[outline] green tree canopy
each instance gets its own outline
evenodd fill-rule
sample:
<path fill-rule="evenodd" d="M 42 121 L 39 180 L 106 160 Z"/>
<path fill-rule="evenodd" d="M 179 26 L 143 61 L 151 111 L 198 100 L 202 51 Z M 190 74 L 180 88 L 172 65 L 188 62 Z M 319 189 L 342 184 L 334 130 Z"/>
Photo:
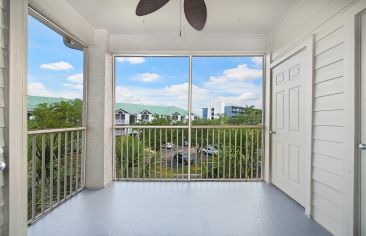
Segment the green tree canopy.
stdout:
<path fill-rule="evenodd" d="M 65 128 L 78 127 L 82 125 L 82 100 L 78 99 L 67 101 L 62 101 L 50 104 L 44 103 L 38 105 L 31 113 L 32 118 L 28 122 L 28 128 L 31 130 L 38 129 L 42 129 Z"/>

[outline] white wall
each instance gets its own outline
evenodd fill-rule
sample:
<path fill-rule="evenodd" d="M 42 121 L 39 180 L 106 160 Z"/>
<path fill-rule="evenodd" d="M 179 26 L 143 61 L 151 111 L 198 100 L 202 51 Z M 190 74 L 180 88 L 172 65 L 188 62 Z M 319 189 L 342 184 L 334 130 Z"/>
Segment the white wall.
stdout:
<path fill-rule="evenodd" d="M 348 70 L 352 70 L 346 50 L 353 50 L 347 46 L 354 43 L 348 36 L 348 15 L 349 8 L 360 11 L 364 8 L 356 1 L 349 5 L 352 1 L 330 1 L 318 12 L 308 12 L 308 16 L 297 14 L 287 19 L 287 23 L 281 25 L 272 32 L 271 58 L 273 60 L 300 42 L 309 35 L 313 34 L 315 39 L 314 53 L 313 110 L 313 138 L 312 161 L 312 203 L 311 214 L 314 219 L 325 227 L 332 233 L 336 235 L 353 235 L 355 222 L 353 201 L 354 195 L 354 188 L 349 186 L 354 183 L 353 174 L 355 170 L 353 165 L 354 159 L 353 152 L 349 151 L 350 142 L 348 134 L 353 132 L 354 123 L 347 117 L 353 117 L 353 107 L 349 105 L 349 101 L 354 101 L 354 96 L 348 88 L 347 84 L 353 84 L 355 78 L 349 75 Z M 297 11 L 304 12 L 308 6 L 305 2 Z"/>
<path fill-rule="evenodd" d="M 187 37 L 185 36 L 179 37 L 179 35 L 175 36 L 157 35 L 111 35 L 111 49 L 114 53 L 131 54 L 143 54 L 184 53 L 190 52 L 191 53 L 218 53 L 222 52 L 227 53 L 233 53 L 237 54 L 241 53 L 250 54 L 264 54 L 267 50 L 267 37 L 264 35 L 216 35 L 194 36 Z"/>

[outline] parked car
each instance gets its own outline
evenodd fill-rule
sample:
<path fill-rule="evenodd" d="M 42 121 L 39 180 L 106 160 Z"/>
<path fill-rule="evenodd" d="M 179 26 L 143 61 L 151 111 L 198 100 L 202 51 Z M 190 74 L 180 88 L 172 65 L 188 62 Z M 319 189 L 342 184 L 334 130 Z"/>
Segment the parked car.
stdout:
<path fill-rule="evenodd" d="M 162 148 L 167 149 L 172 149 L 173 145 L 170 143 L 165 143 L 167 144 L 164 144 L 163 143 Z"/>
<path fill-rule="evenodd" d="M 206 146 L 208 147 L 203 147 L 201 150 L 202 153 L 207 154 L 210 156 L 215 155 L 219 154 L 218 153 L 218 151 L 216 147 L 212 146 Z"/>
<path fill-rule="evenodd" d="M 188 153 L 177 152 L 179 153 L 175 153 L 173 157 L 174 162 L 183 163 L 184 165 L 188 165 Z M 190 162 L 193 163 L 194 163 L 194 159 L 191 155 L 191 159 Z"/>

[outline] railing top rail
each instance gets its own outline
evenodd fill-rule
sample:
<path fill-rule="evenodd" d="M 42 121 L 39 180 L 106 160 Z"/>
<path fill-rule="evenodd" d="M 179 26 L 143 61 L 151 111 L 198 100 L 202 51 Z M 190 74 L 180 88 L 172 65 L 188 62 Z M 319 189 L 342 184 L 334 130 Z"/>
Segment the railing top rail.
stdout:
<path fill-rule="evenodd" d="M 203 129 L 207 128 L 212 129 L 212 128 L 217 129 L 243 129 L 245 128 L 250 129 L 259 128 L 263 128 L 263 125 L 193 125 L 192 128 L 195 129 Z"/>
<path fill-rule="evenodd" d="M 172 126 L 174 125 L 168 126 L 157 126 L 139 125 L 116 125 L 115 124 L 114 129 L 126 129 L 130 128 L 137 129 L 141 128 L 152 129 L 160 129 L 158 128 L 165 129 L 172 129 L 170 128 L 177 129 L 181 129 L 188 128 L 188 124 L 187 126 Z"/>
<path fill-rule="evenodd" d="M 86 127 L 76 127 L 74 128 L 64 128 L 54 129 L 38 130 L 32 130 L 27 132 L 29 136 L 30 135 L 40 134 L 55 133 L 66 132 L 75 131 L 79 131 L 86 130 Z"/>
<path fill-rule="evenodd" d="M 250 129 L 263 128 L 263 125 L 192 125 L 193 130 L 194 129 L 243 129 L 245 128 Z M 148 129 L 179 129 L 190 128 L 187 126 L 173 126 L 175 125 L 167 126 L 158 126 L 138 125 L 116 125 L 115 124 L 114 129 L 126 129 L 130 128 L 137 129 L 143 128 Z"/>

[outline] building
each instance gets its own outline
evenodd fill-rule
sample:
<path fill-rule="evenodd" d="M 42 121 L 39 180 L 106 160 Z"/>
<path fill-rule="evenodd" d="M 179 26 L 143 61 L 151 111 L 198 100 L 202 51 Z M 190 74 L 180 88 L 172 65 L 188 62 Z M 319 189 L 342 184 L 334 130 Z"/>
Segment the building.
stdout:
<path fill-rule="evenodd" d="M 206 120 L 213 120 L 219 118 L 220 116 L 233 117 L 237 116 L 242 115 L 245 113 L 245 107 L 235 106 L 229 105 L 231 106 L 225 106 L 225 103 L 217 103 L 219 104 L 207 106 L 209 107 L 207 108 L 202 108 L 202 118 Z"/>
<path fill-rule="evenodd" d="M 225 111 L 225 103 L 221 102 L 217 102 L 219 103 L 210 104 L 207 108 L 202 108 L 202 118 L 206 120 L 213 120 L 218 118 L 223 115 L 224 115 Z"/>
<path fill-rule="evenodd" d="M 225 106 L 224 111 L 225 116 L 228 117 L 232 117 L 239 116 L 245 114 L 245 107 L 235 106 Z"/>
<path fill-rule="evenodd" d="M 186 110 L 173 106 L 162 106 L 146 105 L 136 104 L 120 103 L 116 103 L 115 120 L 115 124 L 120 125 L 132 125 L 140 123 L 148 123 L 153 121 L 157 117 L 171 119 L 172 123 L 181 122 L 186 122 L 188 119 L 188 113 Z M 32 119 L 32 112 L 37 105 L 44 103 L 50 104 L 55 103 L 62 101 L 70 101 L 70 99 L 36 96 L 28 96 L 27 102 L 28 106 L 28 119 Z M 194 119 L 194 116 L 191 117 Z"/>

